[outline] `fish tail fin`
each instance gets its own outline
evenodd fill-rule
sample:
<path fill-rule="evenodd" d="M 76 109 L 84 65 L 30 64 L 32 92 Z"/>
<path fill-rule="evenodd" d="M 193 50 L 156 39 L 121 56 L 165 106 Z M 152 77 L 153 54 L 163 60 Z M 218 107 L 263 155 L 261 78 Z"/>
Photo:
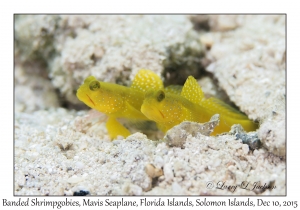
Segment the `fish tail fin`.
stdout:
<path fill-rule="evenodd" d="M 255 131 L 259 126 L 259 124 L 253 121 L 249 120 L 244 120 L 240 122 L 239 122 L 246 132 Z"/>

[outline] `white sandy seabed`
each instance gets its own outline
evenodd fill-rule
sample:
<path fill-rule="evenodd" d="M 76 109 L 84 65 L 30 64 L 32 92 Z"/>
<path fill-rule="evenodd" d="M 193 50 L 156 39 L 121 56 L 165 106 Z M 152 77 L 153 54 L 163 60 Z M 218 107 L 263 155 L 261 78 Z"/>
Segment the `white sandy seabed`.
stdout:
<path fill-rule="evenodd" d="M 66 63 L 74 58 L 74 52 L 67 54 L 72 42 L 76 44 L 76 39 L 59 42 L 60 38 L 56 42 L 56 51 L 62 50 L 61 54 L 51 61 L 50 74 L 50 82 L 40 75 L 29 77 L 24 62 L 29 56 L 20 57 L 16 66 L 15 119 L 15 163 L 14 168 L 15 178 L 14 195 L 72 195 L 76 192 L 89 192 L 89 195 L 285 195 L 286 186 L 285 133 L 285 16 L 208 16 L 211 31 L 203 33 L 199 39 L 208 50 L 204 56 L 211 62 L 206 68 L 218 81 L 220 86 L 237 106 L 251 118 L 260 121 L 260 128 L 255 132 L 262 143 L 262 147 L 254 150 L 231 134 L 210 137 L 199 134 L 195 136 L 187 135 L 184 148 L 169 145 L 161 140 L 156 141 L 148 139 L 146 135 L 137 132 L 125 139 L 109 140 L 105 126 L 105 118 L 90 111 L 77 111 L 60 108 L 54 89 L 61 84 L 65 84 L 59 93 L 65 96 L 67 101 L 77 103 L 71 93 L 82 82 L 84 77 L 99 68 L 105 69 L 115 60 L 105 56 L 105 51 L 97 54 L 105 60 L 100 59 L 94 64 L 85 64 L 91 68 L 82 74 L 78 73 L 84 64 L 84 59 L 70 67 Z M 148 62 L 157 59 L 158 67 L 153 66 L 158 74 L 162 72 L 162 45 L 152 49 Z M 171 24 L 178 24 L 187 21 L 190 27 L 185 30 L 193 30 L 191 20 L 198 21 L 197 17 L 184 17 L 177 19 Z M 89 33 L 98 28 L 88 27 L 81 22 L 86 31 L 77 29 L 78 39 L 84 35 L 89 38 Z M 34 16 L 18 23 L 16 29 L 21 28 L 35 20 Z M 122 16 L 117 20 L 131 26 L 133 19 Z M 56 67 L 59 63 L 68 68 L 64 74 Z M 120 72 L 124 66 L 119 63 L 112 67 Z M 71 26 L 75 18 L 62 17 Z M 112 54 L 119 49 L 102 46 Z M 134 61 L 134 69 L 145 67 Z M 63 48 L 61 43 L 70 43 L 69 47 Z M 30 96 L 39 101 L 26 100 Z M 83 48 L 91 43 L 80 43 Z M 20 40 L 30 36 L 20 35 Z M 153 56 L 157 50 L 160 57 Z M 32 79 L 40 81 L 35 84 Z M 204 84 L 203 89 L 210 87 Z M 239 186 L 233 189 L 228 186 Z M 79 16 L 76 23 L 83 17 Z M 42 90 L 36 91 L 42 85 Z M 131 78 L 130 71 L 127 79 Z M 127 56 L 133 56 L 123 52 Z M 43 95 L 43 101 L 39 95 Z M 48 28 L 47 24 L 42 26 Z M 44 103 L 48 98 L 49 102 Z"/>

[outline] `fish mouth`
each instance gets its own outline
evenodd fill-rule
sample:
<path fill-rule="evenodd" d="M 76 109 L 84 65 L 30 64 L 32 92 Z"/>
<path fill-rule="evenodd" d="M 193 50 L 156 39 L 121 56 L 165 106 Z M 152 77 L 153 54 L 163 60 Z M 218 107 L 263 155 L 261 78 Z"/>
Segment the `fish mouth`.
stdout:
<path fill-rule="evenodd" d="M 94 106 L 95 108 L 95 104 L 91 98 L 86 94 L 86 95 L 90 101 Z"/>

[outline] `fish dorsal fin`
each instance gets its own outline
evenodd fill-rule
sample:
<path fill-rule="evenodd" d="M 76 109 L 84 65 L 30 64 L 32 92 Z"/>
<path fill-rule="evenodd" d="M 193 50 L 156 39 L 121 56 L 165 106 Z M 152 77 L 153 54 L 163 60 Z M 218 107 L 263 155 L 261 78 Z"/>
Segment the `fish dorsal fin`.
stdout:
<path fill-rule="evenodd" d="M 181 96 L 185 97 L 187 99 L 192 102 L 197 104 L 201 104 L 201 103 L 205 98 L 203 92 L 201 88 L 194 77 L 193 76 L 189 76 L 186 81 L 183 87 L 181 92 Z"/>
<path fill-rule="evenodd" d="M 139 71 L 135 76 L 130 87 L 131 88 L 142 92 L 145 93 L 149 90 L 153 89 L 154 90 L 163 89 L 163 83 L 160 77 L 152 71 L 150 70 L 141 69 L 143 70 L 139 70 Z"/>
<path fill-rule="evenodd" d="M 207 99 L 202 102 L 202 105 L 209 108 L 209 110 L 210 110 L 221 115 L 222 116 L 228 116 L 237 119 L 248 119 L 248 117 L 241 112 L 232 107 L 224 102 L 216 98 L 212 97 Z"/>
<path fill-rule="evenodd" d="M 171 85 L 165 88 L 165 90 L 166 93 L 177 94 L 175 95 L 180 95 L 183 87 L 179 85 Z"/>

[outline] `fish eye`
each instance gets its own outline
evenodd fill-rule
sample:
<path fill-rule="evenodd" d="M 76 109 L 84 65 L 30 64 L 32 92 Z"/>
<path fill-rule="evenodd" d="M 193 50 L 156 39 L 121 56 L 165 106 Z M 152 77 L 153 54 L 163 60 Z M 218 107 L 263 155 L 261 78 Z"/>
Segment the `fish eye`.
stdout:
<path fill-rule="evenodd" d="M 90 81 L 89 87 L 91 91 L 95 91 L 99 89 L 100 87 L 100 85 L 99 81 L 92 81 L 91 83 Z"/>
<path fill-rule="evenodd" d="M 161 89 L 158 93 L 157 97 L 157 101 L 160 102 L 165 98 L 165 94 Z"/>

